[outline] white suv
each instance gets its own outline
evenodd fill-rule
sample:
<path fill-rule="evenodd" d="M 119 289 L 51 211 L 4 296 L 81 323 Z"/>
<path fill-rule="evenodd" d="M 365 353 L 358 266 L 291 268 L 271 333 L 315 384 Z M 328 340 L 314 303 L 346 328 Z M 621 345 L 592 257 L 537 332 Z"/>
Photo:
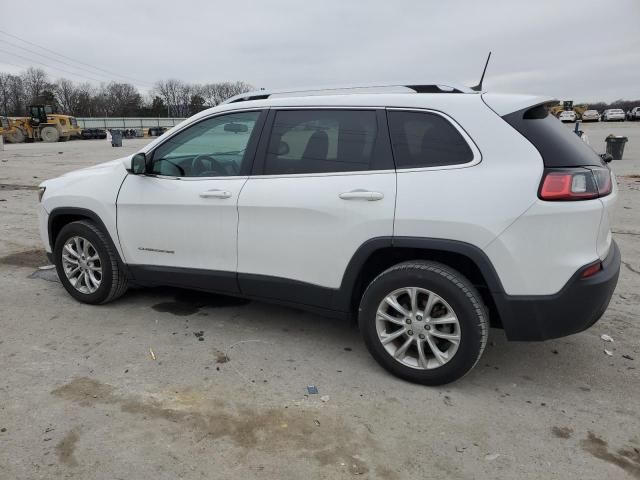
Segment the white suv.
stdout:
<path fill-rule="evenodd" d="M 478 361 L 487 341 L 489 324 L 504 329 L 509 340 L 542 340 L 576 333 L 590 327 L 605 311 L 617 282 L 621 257 L 609 229 L 609 212 L 618 192 L 613 174 L 593 150 L 546 111 L 551 98 L 481 93 L 462 87 L 411 85 L 302 92 L 259 92 L 242 95 L 188 119 L 134 155 L 64 175 L 41 184 L 40 231 L 66 291 L 83 303 L 102 304 L 121 296 L 129 286 L 169 285 L 272 301 L 336 317 L 357 318 L 368 349 L 381 365 L 403 379 L 430 385 L 444 384 L 465 375 Z"/>

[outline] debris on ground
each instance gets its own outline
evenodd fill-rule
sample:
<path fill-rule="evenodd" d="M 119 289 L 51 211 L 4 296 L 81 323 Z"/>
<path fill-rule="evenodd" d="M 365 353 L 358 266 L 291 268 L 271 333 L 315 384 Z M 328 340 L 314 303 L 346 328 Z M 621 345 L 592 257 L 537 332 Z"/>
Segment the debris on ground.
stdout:
<path fill-rule="evenodd" d="M 456 452 L 461 453 L 463 453 L 466 449 L 466 447 L 462 446 L 457 446 L 456 448 Z"/>
<path fill-rule="evenodd" d="M 320 397 L 320 400 L 325 403 L 329 401 L 330 400 L 330 396 L 329 395 L 325 395 Z"/>
<path fill-rule="evenodd" d="M 634 360 L 634 356 L 633 358 L 632 356 L 628 354 L 624 354 L 623 356 L 622 354 L 622 358 L 624 358 L 630 360 Z"/>
<path fill-rule="evenodd" d="M 485 456 L 485 460 L 488 461 L 493 461 L 500 457 L 500 454 L 498 453 L 494 453 L 492 454 L 488 454 Z"/>
<path fill-rule="evenodd" d="M 315 419 L 314 422 L 316 425 L 316 426 L 320 426 L 320 424 L 319 420 Z"/>
<path fill-rule="evenodd" d="M 154 361 L 156 360 L 156 356 L 153 350 L 151 349 L 153 348 L 149 348 L 149 352 L 151 357 Z"/>
<path fill-rule="evenodd" d="M 602 334 L 600 338 L 604 341 L 607 342 L 612 342 L 614 341 L 612 337 L 606 334 Z"/>
<path fill-rule="evenodd" d="M 609 356 L 613 356 L 613 355 L 612 351 L 605 349 L 603 350 L 605 354 Z"/>
<path fill-rule="evenodd" d="M 193 332 L 194 336 L 200 341 L 204 341 L 204 331 L 201 331 L 197 332 Z"/>
<path fill-rule="evenodd" d="M 55 269 L 43 269 L 40 266 L 37 271 L 36 269 L 32 274 L 27 277 L 33 279 L 40 279 L 52 282 L 60 283 L 59 278 Z"/>
<path fill-rule="evenodd" d="M 308 394 L 318 394 L 319 392 L 316 386 L 314 385 L 309 385 L 308 384 L 307 389 Z"/>

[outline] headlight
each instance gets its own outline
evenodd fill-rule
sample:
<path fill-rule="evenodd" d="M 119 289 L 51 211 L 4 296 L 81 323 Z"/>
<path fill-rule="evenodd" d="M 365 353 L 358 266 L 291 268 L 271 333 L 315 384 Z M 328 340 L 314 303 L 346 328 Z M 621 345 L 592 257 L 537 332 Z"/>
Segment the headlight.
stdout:
<path fill-rule="evenodd" d="M 39 202 L 41 202 L 46 189 L 46 187 L 39 187 L 38 190 L 38 198 Z"/>

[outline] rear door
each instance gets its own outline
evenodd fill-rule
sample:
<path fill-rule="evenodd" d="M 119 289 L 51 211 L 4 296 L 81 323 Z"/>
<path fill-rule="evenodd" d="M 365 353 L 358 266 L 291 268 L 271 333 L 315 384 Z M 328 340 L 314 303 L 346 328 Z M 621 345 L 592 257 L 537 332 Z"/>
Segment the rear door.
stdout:
<path fill-rule="evenodd" d="M 280 299 L 285 301 L 331 308 L 332 296 L 340 286 L 348 263 L 358 248 L 370 238 L 392 237 L 396 187 L 395 172 L 389 142 L 384 111 L 375 109 L 272 109 L 259 148 L 254 171 L 242 190 L 239 201 L 238 266 L 240 290 L 245 294 Z"/>

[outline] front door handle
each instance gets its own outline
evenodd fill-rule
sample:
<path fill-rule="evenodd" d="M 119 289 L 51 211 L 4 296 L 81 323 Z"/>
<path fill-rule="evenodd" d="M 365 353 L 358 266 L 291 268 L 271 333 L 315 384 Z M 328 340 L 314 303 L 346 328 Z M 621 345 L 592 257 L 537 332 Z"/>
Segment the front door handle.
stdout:
<path fill-rule="evenodd" d="M 380 192 L 364 190 L 365 189 L 356 189 L 348 192 L 344 192 L 339 194 L 339 198 L 346 200 L 358 200 L 375 201 L 380 200 L 384 198 L 384 194 Z"/>
<path fill-rule="evenodd" d="M 217 189 L 211 189 L 200 193 L 200 197 L 205 198 L 219 198 L 224 199 L 229 198 L 232 196 L 231 192 L 223 190 Z"/>

